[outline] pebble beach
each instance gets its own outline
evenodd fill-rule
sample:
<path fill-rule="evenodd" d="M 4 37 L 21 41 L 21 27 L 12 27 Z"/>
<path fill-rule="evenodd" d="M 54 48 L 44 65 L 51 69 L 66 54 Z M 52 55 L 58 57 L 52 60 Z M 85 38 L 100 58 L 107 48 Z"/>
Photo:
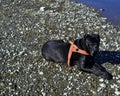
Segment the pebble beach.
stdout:
<path fill-rule="evenodd" d="M 97 10 L 91 8 L 85 5 L 69 0 L 0 0 L 0 96 L 120 96 L 120 27 L 111 24 L 106 18 L 101 16 Z M 113 76 L 113 80 L 107 80 L 97 76 L 76 70 L 76 66 L 71 67 L 67 67 L 65 64 L 49 62 L 44 59 L 41 54 L 41 48 L 44 43 L 48 40 L 57 39 L 61 39 L 65 41 L 70 41 L 70 40 L 74 41 L 76 39 L 83 37 L 83 35 L 88 33 L 92 33 L 99 34 L 101 39 L 100 46 L 100 51 L 95 59 L 97 63 L 102 64 Z"/>

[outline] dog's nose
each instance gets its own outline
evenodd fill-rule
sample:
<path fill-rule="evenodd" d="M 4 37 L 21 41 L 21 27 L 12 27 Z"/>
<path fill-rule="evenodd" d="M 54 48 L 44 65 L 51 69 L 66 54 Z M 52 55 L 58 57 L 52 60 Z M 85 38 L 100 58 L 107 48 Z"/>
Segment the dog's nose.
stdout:
<path fill-rule="evenodd" d="M 99 49 L 100 48 L 96 45 L 95 47 L 94 45 L 94 50 L 98 51 Z"/>
<path fill-rule="evenodd" d="M 95 55 L 99 52 L 99 48 L 96 46 L 94 49 L 94 55 Z"/>

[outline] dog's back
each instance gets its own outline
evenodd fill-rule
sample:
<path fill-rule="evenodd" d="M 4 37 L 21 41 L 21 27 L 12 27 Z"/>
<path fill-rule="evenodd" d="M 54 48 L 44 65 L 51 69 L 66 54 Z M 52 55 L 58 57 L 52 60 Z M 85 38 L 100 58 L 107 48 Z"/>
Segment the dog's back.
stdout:
<path fill-rule="evenodd" d="M 64 63 L 65 62 L 66 64 L 67 60 L 68 49 L 69 50 L 68 44 L 64 43 L 64 41 L 62 40 L 51 40 L 49 41 L 48 41 L 43 45 L 42 50 L 42 54 L 45 59 L 49 61 L 59 62 Z"/>

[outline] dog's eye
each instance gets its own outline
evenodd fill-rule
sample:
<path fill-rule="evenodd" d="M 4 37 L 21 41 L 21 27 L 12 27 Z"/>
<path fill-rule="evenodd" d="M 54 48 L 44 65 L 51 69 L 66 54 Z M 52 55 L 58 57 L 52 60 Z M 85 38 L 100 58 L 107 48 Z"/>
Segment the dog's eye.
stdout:
<path fill-rule="evenodd" d="M 96 46 L 98 45 L 94 43 L 90 43 L 91 46 Z"/>

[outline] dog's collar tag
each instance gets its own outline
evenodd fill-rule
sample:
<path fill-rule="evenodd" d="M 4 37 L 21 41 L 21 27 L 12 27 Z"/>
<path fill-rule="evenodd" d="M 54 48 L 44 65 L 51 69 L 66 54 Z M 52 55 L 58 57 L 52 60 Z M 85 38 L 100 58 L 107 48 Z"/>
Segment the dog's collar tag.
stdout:
<path fill-rule="evenodd" d="M 69 43 L 71 44 L 68 55 L 68 58 L 67 65 L 70 66 L 70 60 L 73 52 L 77 52 L 82 54 L 85 55 L 89 55 L 86 51 L 78 48 L 74 43 L 70 41 Z"/>

